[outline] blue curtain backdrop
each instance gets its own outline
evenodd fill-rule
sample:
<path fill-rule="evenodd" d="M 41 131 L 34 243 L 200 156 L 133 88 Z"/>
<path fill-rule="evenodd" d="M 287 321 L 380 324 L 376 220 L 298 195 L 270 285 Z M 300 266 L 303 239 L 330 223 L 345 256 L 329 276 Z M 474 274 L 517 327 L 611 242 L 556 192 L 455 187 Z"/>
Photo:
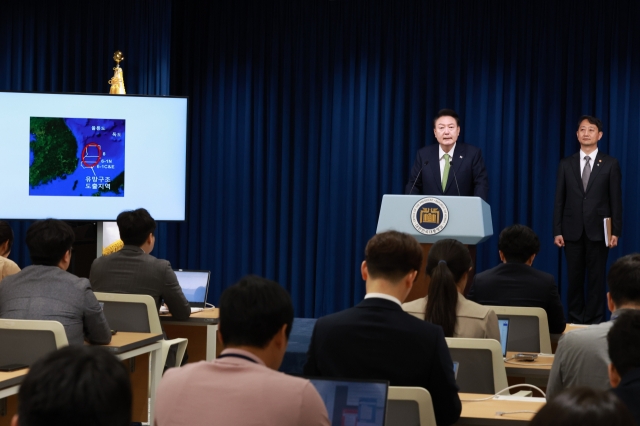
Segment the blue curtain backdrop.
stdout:
<path fill-rule="evenodd" d="M 186 95 L 190 97 L 188 192 L 187 222 L 160 224 L 156 253 L 177 267 L 212 270 L 211 302 L 217 303 L 221 291 L 247 272 L 275 279 L 291 292 L 297 316 L 316 317 L 357 304 L 365 292 L 358 272 L 366 241 L 374 234 L 382 194 L 401 193 L 417 149 L 434 141 L 431 118 L 442 106 L 456 109 L 463 119 L 461 140 L 481 147 L 489 173 L 494 237 L 478 248 L 478 271 L 497 265 L 497 235 L 502 228 L 516 222 L 530 225 L 541 237 L 542 249 L 533 266 L 556 275 L 562 291 L 566 285 L 563 254 L 552 244 L 552 213 L 557 163 L 579 149 L 575 133 L 579 116 L 586 113 L 600 117 L 606 125 L 600 149 L 620 159 L 623 173 L 624 225 L 621 246 L 611 251 L 610 260 L 638 250 L 638 174 L 640 118 L 640 30 L 636 22 L 640 5 L 636 0 L 607 2 L 542 0 L 537 2 L 462 0 L 443 1 L 307 0 L 219 0 L 215 1 L 111 2 L 100 14 L 80 8 L 69 16 L 52 6 L 45 12 L 14 5 L 0 30 L 4 61 L 0 67 L 0 89 L 13 90 L 105 92 L 114 48 L 125 51 L 125 82 L 129 93 Z M 127 13 L 113 13 L 120 6 Z"/>

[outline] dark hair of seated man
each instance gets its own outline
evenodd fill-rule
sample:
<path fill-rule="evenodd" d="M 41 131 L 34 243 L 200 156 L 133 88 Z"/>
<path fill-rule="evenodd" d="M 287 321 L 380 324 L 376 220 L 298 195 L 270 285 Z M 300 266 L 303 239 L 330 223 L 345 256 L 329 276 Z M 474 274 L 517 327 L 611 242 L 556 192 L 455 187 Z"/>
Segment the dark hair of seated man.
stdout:
<path fill-rule="evenodd" d="M 13 418 L 12 426 L 37 426 L 54 425 L 77 426 L 127 426 L 131 424 L 132 393 L 128 372 L 122 363 L 113 355 L 103 348 L 94 346 L 69 346 L 49 354 L 32 365 L 20 388 L 18 414 Z"/>
<path fill-rule="evenodd" d="M 12 229 L 6 221 L 0 220 L 0 256 L 7 257 L 11 251 L 14 239 L 14 235 Z"/>
<path fill-rule="evenodd" d="M 120 238 L 125 245 L 132 245 L 140 247 L 145 243 L 150 234 L 154 234 L 156 229 L 156 222 L 145 208 L 140 208 L 135 210 L 121 212 L 117 217 L 117 225 L 119 230 Z"/>
<path fill-rule="evenodd" d="M 365 248 L 365 259 L 369 274 L 373 279 L 383 278 L 391 282 L 395 282 L 400 280 L 412 271 L 419 271 L 422 260 L 422 249 L 419 243 L 410 235 L 395 231 L 387 231 L 376 235 L 370 239 Z"/>
<path fill-rule="evenodd" d="M 610 368 L 610 377 L 613 372 L 617 377 L 617 385 L 622 377 L 630 371 L 636 369 L 640 369 L 640 310 L 630 310 L 624 312 L 616 319 L 607 336 L 608 348 L 609 356 L 611 361 Z"/>
<path fill-rule="evenodd" d="M 610 268 L 607 277 L 607 282 L 609 289 L 609 294 L 612 301 L 616 308 L 620 308 L 629 305 L 635 305 L 640 304 L 640 254 L 636 253 L 619 258 Z"/>
<path fill-rule="evenodd" d="M 284 288 L 275 282 L 255 275 L 249 275 L 242 278 L 236 283 L 228 288 L 222 293 L 219 306 L 220 312 L 220 331 L 221 337 L 226 347 L 239 347 L 246 346 L 263 349 L 286 324 L 285 336 L 288 340 L 292 326 L 294 314 L 291 298 Z"/>
<path fill-rule="evenodd" d="M 563 391 L 545 405 L 530 422 L 530 426 L 626 426 L 633 425 L 634 421 L 627 407 L 614 395 L 608 391 L 596 390 L 586 387 L 573 387 Z"/>
<path fill-rule="evenodd" d="M 498 248 L 507 263 L 528 263 L 529 260 L 533 261 L 532 257 L 538 254 L 540 250 L 540 242 L 538 237 L 532 229 L 524 225 L 514 224 L 502 230 L 499 237 Z"/>
<path fill-rule="evenodd" d="M 63 258 L 67 252 L 71 250 L 75 239 L 75 235 L 73 229 L 66 223 L 60 220 L 54 219 L 47 219 L 34 222 L 28 229 L 26 235 L 26 244 L 29 250 L 31 260 L 34 265 L 57 266 Z"/>

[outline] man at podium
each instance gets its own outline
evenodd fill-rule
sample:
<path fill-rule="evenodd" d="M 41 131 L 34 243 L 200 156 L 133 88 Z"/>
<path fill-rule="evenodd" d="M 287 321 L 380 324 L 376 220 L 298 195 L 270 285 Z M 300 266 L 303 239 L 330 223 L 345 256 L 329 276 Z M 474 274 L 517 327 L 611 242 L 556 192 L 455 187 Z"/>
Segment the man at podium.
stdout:
<path fill-rule="evenodd" d="M 460 134 L 459 117 L 455 111 L 450 109 L 441 109 L 434 119 L 434 134 L 438 142 L 420 149 L 417 153 L 405 190 L 406 194 L 442 196 L 477 196 L 488 202 L 488 180 L 481 150 L 474 146 L 457 141 Z"/>

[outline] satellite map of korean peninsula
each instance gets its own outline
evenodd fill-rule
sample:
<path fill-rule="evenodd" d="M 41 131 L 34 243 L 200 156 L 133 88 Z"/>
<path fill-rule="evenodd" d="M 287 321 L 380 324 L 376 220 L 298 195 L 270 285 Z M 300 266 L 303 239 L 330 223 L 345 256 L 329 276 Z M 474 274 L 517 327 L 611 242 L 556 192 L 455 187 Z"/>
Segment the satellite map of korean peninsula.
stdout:
<path fill-rule="evenodd" d="M 66 118 L 30 117 L 29 144 L 30 149 L 29 164 L 29 196 L 95 196 L 124 197 L 125 147 L 125 119 Z"/>

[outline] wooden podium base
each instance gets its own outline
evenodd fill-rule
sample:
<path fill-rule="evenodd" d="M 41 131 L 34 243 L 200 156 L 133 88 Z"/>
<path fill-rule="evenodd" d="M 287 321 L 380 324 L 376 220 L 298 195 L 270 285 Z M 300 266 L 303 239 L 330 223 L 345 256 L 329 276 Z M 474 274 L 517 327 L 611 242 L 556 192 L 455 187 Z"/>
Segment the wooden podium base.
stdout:
<path fill-rule="evenodd" d="M 421 244 L 423 252 L 423 257 L 421 267 L 413 286 L 405 302 L 409 302 L 421 298 L 425 297 L 428 293 L 430 278 L 426 273 L 427 258 L 430 250 L 433 244 L 425 243 Z M 473 267 L 469 274 L 467 283 L 464 294 L 467 294 L 474 277 L 476 258 L 476 245 L 467 245 L 471 256 Z"/>

